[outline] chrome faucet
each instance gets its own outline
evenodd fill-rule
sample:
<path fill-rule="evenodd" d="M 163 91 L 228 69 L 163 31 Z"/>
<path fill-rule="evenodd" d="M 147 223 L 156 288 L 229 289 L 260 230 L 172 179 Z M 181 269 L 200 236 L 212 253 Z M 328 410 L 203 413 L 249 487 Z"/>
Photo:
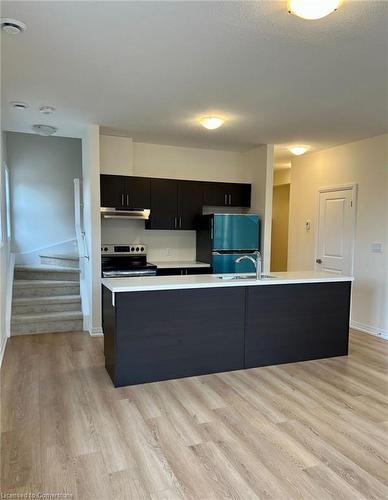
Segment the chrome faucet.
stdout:
<path fill-rule="evenodd" d="M 253 254 L 256 256 L 256 259 L 250 256 L 245 255 L 240 257 L 235 260 L 236 263 L 240 263 L 242 261 L 246 259 L 251 261 L 254 264 L 256 272 L 256 279 L 261 281 L 262 277 L 262 258 L 261 253 L 258 251 Z"/>

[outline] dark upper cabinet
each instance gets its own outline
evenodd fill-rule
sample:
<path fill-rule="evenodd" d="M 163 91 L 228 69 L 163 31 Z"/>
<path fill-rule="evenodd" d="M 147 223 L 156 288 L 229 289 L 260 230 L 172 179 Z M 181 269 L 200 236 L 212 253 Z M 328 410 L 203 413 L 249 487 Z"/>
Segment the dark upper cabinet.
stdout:
<path fill-rule="evenodd" d="M 141 177 L 126 177 L 126 197 L 128 202 L 128 206 L 132 209 L 148 209 L 151 207 L 150 196 L 150 186 L 151 182 L 149 178 Z"/>
<path fill-rule="evenodd" d="M 191 230 L 196 229 L 196 221 L 198 216 L 202 214 L 203 198 L 203 183 L 194 181 L 178 181 L 178 228 L 184 230 Z"/>
<path fill-rule="evenodd" d="M 121 208 L 125 207 L 125 188 L 126 178 L 125 176 L 107 175 L 100 175 L 100 185 L 101 207 L 106 207 Z"/>
<path fill-rule="evenodd" d="M 251 197 L 251 185 L 249 184 L 230 183 L 206 182 L 204 185 L 204 205 L 211 206 L 223 206 L 246 207 L 250 207 Z"/>
<path fill-rule="evenodd" d="M 121 176 L 102 174 L 100 178 L 101 198 L 101 206 L 125 209 L 151 209 L 150 219 L 146 223 L 146 229 L 175 230 L 197 230 L 197 219 L 202 213 L 202 206 L 250 207 L 251 193 L 251 184 L 246 184 L 190 181 L 169 179 L 163 179 L 127 176 Z"/>
<path fill-rule="evenodd" d="M 136 177 L 109 175 L 104 174 L 100 176 L 100 184 L 101 206 L 104 207 L 124 208 L 137 209 L 150 208 L 150 179 L 143 177 Z"/>
<path fill-rule="evenodd" d="M 251 207 L 251 184 L 231 184 L 227 187 L 229 192 L 228 195 L 229 206 L 240 207 Z"/>
<path fill-rule="evenodd" d="M 150 219 L 146 221 L 146 229 L 159 229 L 163 230 L 178 229 L 178 215 L 177 211 L 178 205 L 178 181 L 166 179 L 151 179 L 151 212 Z"/>

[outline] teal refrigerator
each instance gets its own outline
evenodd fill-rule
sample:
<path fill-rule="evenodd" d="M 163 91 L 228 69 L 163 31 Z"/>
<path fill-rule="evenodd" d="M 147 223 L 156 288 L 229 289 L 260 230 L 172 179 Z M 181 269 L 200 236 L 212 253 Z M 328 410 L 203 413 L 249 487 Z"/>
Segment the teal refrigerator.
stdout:
<path fill-rule="evenodd" d="M 217 274 L 230 273 L 246 273 L 255 272 L 254 264 L 250 261 L 246 259 L 239 263 L 235 262 L 237 258 L 246 255 L 250 255 L 260 250 L 260 239 L 261 225 L 258 215 L 252 214 L 212 214 L 201 216 L 198 222 L 197 239 L 197 260 L 211 264 L 213 272 Z"/>

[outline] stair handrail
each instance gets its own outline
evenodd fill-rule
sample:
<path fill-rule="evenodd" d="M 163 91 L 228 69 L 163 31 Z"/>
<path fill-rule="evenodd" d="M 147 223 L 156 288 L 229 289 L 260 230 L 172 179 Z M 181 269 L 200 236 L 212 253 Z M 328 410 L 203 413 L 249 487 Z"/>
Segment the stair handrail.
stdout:
<path fill-rule="evenodd" d="M 83 230 L 82 223 L 83 217 L 82 219 L 83 207 L 81 193 L 81 183 L 82 181 L 78 178 L 74 178 L 74 192 L 75 214 L 75 228 L 78 250 L 80 258 L 84 258 L 89 260 L 87 243 L 85 230 Z"/>

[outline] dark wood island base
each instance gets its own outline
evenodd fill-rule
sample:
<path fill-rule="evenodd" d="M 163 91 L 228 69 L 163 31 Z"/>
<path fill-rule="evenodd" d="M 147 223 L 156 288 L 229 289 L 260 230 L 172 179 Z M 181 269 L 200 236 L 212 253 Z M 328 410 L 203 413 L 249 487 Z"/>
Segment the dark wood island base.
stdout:
<path fill-rule="evenodd" d="M 103 285 L 103 317 L 105 365 L 115 387 L 263 366 L 348 355 L 348 343 L 351 281 L 290 284 L 184 289 L 174 290 L 118 292 L 114 294 Z"/>

